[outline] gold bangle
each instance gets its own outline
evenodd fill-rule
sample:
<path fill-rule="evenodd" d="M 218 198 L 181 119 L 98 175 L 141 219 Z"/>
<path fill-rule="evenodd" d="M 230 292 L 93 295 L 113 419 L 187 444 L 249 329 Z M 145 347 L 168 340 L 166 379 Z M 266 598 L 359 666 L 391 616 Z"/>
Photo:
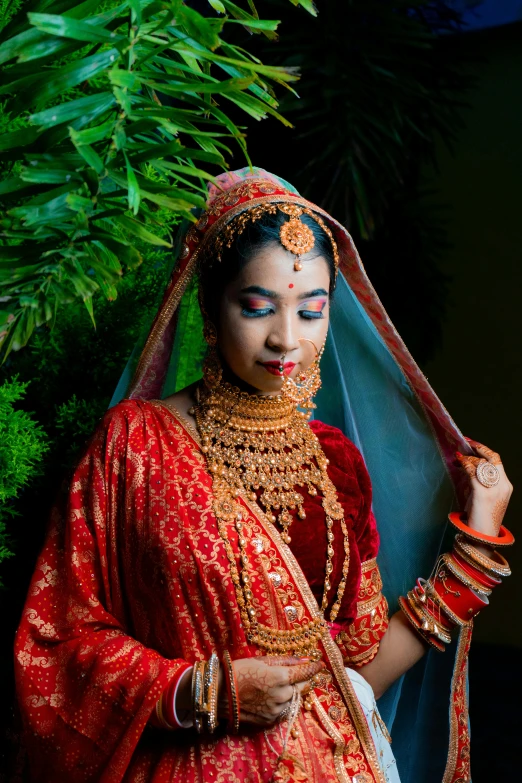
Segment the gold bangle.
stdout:
<path fill-rule="evenodd" d="M 417 594 L 413 590 L 408 592 L 407 599 L 411 609 L 422 623 L 421 628 L 424 631 L 433 635 L 445 644 L 451 643 L 451 635 L 443 629 L 436 619 L 432 616 L 427 608 L 422 602 Z"/>
<path fill-rule="evenodd" d="M 405 605 L 410 606 L 408 599 L 403 596 L 399 596 L 399 607 L 408 621 L 422 639 L 429 645 L 439 652 L 443 652 L 445 650 L 439 646 L 438 640 L 433 639 L 430 635 L 424 632 L 415 622 Z"/>
<path fill-rule="evenodd" d="M 205 696 L 204 696 L 206 728 L 210 734 L 214 733 L 216 727 L 218 722 L 217 716 L 218 700 L 217 702 L 218 690 L 219 658 L 213 652 L 205 668 Z"/>
<path fill-rule="evenodd" d="M 462 534 L 458 533 L 455 537 L 454 544 L 458 552 L 469 564 L 484 570 L 489 575 L 503 577 L 507 577 L 511 575 L 511 571 L 508 561 L 495 550 L 494 555 L 500 560 L 497 561 L 480 552 L 468 542 Z"/>
<path fill-rule="evenodd" d="M 455 562 L 450 553 L 446 553 L 442 555 L 442 560 L 450 572 L 463 584 L 467 587 L 484 596 L 489 596 L 493 590 L 481 584 L 470 575 L 468 574 Z"/>
<path fill-rule="evenodd" d="M 231 714 L 230 726 L 233 733 L 236 734 L 239 732 L 239 720 L 240 716 L 236 677 L 233 669 L 232 660 L 229 651 L 225 650 L 223 655 L 223 659 L 226 667 L 226 676 L 228 679 L 228 691 L 231 702 L 230 706 Z"/>
<path fill-rule="evenodd" d="M 194 664 L 192 679 L 192 696 L 193 718 L 193 724 L 199 734 L 202 730 L 202 718 L 203 686 L 203 674 L 205 665 L 205 661 L 199 661 Z"/>

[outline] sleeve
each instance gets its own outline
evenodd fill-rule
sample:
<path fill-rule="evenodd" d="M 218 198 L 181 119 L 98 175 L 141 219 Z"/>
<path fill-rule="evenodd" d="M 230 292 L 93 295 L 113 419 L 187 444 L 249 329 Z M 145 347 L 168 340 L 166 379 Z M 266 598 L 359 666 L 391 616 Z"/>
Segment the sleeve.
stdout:
<path fill-rule="evenodd" d="M 164 659 L 157 651 L 146 647 L 127 633 L 119 599 L 114 595 L 116 582 L 110 576 L 118 570 L 107 543 L 116 530 L 115 520 L 125 500 L 121 476 L 124 471 L 129 418 L 132 414 L 130 403 L 122 403 L 107 413 L 72 478 L 68 493 L 54 509 L 44 548 L 38 560 L 15 641 L 15 674 L 18 699 L 23 720 L 32 781 L 95 781 L 115 783 L 121 780 L 159 697 L 179 679 L 189 664 L 185 661 Z"/>
<path fill-rule="evenodd" d="M 355 617 L 348 627 L 336 635 L 335 640 L 341 651 L 345 666 L 355 667 L 359 668 L 370 662 L 377 654 L 380 643 L 389 625 L 388 608 L 386 599 L 382 592 L 382 581 L 377 562 L 379 539 L 376 520 L 372 510 L 372 494 L 371 481 L 361 453 L 350 441 L 351 457 L 360 493 L 360 506 L 354 530 L 361 567 L 360 578 L 357 590 L 357 599 Z"/>

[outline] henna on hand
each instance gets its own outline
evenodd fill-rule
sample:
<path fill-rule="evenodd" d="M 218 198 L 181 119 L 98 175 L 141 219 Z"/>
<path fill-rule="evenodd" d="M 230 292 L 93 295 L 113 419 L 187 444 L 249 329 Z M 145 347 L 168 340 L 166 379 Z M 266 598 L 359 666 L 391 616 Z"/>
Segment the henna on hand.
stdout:
<path fill-rule="evenodd" d="M 481 532 L 491 535 L 498 535 L 509 501 L 513 488 L 506 475 L 500 455 L 477 441 L 467 438 L 469 444 L 479 456 L 473 455 L 466 455 L 456 452 L 457 461 L 469 476 L 472 493 L 469 499 L 467 508 L 468 524 L 473 528 Z M 478 480 L 476 474 L 478 464 L 488 462 L 497 468 L 500 478 L 498 483 L 492 487 L 485 487 Z"/>
<path fill-rule="evenodd" d="M 301 694 L 310 690 L 310 678 L 326 667 L 323 661 L 311 661 L 295 658 L 283 658 L 274 663 L 274 659 L 248 658 L 234 661 L 233 665 L 236 676 L 241 721 L 266 726 L 275 722 L 283 710 L 290 702 L 295 687 Z M 226 704 L 225 698 L 222 703 L 224 708 Z"/>

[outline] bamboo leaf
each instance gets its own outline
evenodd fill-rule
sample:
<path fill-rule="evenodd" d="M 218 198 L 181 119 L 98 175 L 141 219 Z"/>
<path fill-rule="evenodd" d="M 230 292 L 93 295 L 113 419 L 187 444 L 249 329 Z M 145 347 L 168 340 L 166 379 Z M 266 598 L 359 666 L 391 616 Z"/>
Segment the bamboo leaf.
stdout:
<path fill-rule="evenodd" d="M 219 13 L 225 14 L 226 10 L 221 0 L 208 0 L 211 7 Z"/>
<path fill-rule="evenodd" d="M 136 220 L 122 215 L 114 217 L 114 221 L 120 225 L 125 231 L 141 239 L 149 244 L 171 248 L 172 244 L 154 234 L 147 229 L 143 224 Z"/>
<path fill-rule="evenodd" d="M 126 154 L 124 153 L 126 164 L 128 188 L 128 202 L 129 208 L 133 211 L 134 215 L 138 214 L 141 196 L 140 195 L 140 189 L 133 169 Z"/>
<path fill-rule="evenodd" d="M 112 45 L 119 40 L 124 40 L 123 36 L 111 31 L 106 30 L 84 22 L 75 20 L 65 16 L 41 13 L 30 13 L 27 14 L 29 22 L 38 30 L 49 35 L 54 36 L 71 38 L 75 40 L 94 43 L 111 43 Z"/>
<path fill-rule="evenodd" d="M 113 95 L 108 92 L 104 92 L 70 101 L 40 112 L 30 115 L 29 119 L 33 124 L 40 125 L 54 125 L 65 122 L 69 122 L 80 116 L 85 117 L 85 115 L 95 111 L 98 115 L 107 111 L 115 105 L 115 100 Z"/>

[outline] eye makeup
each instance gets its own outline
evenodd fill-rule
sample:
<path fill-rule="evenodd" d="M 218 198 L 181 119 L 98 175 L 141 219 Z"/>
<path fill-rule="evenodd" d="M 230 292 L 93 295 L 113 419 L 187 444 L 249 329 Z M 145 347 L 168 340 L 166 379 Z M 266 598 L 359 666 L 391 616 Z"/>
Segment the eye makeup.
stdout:
<path fill-rule="evenodd" d="M 274 312 L 276 307 L 269 301 L 267 299 L 255 297 L 248 297 L 241 300 L 242 314 L 246 317 L 260 317 Z"/>
<path fill-rule="evenodd" d="M 326 305 L 327 299 L 325 298 L 317 298 L 304 302 L 299 312 L 303 317 L 308 318 L 323 318 L 323 311 Z"/>

